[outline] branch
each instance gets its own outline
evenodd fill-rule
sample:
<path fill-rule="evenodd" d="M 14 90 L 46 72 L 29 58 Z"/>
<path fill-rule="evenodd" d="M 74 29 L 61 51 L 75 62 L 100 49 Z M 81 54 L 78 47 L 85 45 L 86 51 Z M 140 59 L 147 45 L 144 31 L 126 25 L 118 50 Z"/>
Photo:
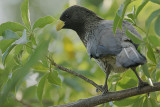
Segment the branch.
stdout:
<path fill-rule="evenodd" d="M 89 83 L 95 87 L 102 92 L 103 91 L 102 87 L 97 84 L 93 81 L 80 74 L 76 72 L 66 68 L 55 63 L 55 61 L 47 56 L 46 56 L 50 61 L 52 65 L 53 65 L 59 69 L 69 73 L 80 78 Z"/>
<path fill-rule="evenodd" d="M 51 106 L 54 107 L 91 107 L 101 104 L 112 101 L 119 100 L 130 97 L 142 94 L 151 92 L 158 91 L 160 90 L 160 82 L 156 82 L 158 83 L 154 83 L 154 86 L 146 86 L 140 89 L 137 87 L 131 88 L 124 90 L 112 92 L 109 92 L 105 95 L 99 95 L 92 97 L 84 99 L 81 99 L 76 102 L 70 103 L 63 105 Z"/>

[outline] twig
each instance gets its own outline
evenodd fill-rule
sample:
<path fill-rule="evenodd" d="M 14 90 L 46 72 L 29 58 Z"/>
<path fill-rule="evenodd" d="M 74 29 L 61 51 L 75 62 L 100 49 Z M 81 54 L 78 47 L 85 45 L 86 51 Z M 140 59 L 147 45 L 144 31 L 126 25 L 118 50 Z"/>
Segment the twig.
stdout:
<path fill-rule="evenodd" d="M 55 63 L 55 61 L 47 56 L 46 56 L 50 61 L 52 65 L 53 65 L 59 69 L 67 72 L 82 79 L 96 87 L 96 88 L 102 92 L 103 91 L 102 87 L 98 85 L 93 81 L 80 74 L 76 72 L 66 68 Z"/>
<path fill-rule="evenodd" d="M 120 91 L 110 92 L 109 92 L 105 95 L 99 95 L 92 97 L 84 99 L 82 99 L 72 103 L 70 103 L 63 105 L 51 106 L 54 107 L 91 107 L 101 104 L 112 101 L 120 100 L 126 98 L 142 94 L 151 92 L 158 91 L 160 90 L 160 82 L 156 82 L 158 83 L 154 83 L 154 86 L 146 86 L 140 89 L 137 87 L 132 88 Z"/>

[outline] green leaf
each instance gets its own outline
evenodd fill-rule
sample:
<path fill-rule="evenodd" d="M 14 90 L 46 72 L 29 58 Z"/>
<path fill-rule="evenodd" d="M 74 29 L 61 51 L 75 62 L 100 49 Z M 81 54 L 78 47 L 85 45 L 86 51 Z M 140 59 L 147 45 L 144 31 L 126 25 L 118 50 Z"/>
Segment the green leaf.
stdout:
<path fill-rule="evenodd" d="M 119 24 L 120 19 L 120 15 L 119 17 L 117 13 L 114 19 L 113 26 L 113 32 L 115 35 L 116 31 L 116 30 Z"/>
<path fill-rule="evenodd" d="M 133 13 L 129 13 L 128 15 L 127 13 L 128 18 L 132 19 L 134 22 L 134 17 Z"/>
<path fill-rule="evenodd" d="M 160 4 L 160 0 L 149 0 L 154 3 Z"/>
<path fill-rule="evenodd" d="M 125 32 L 127 37 L 129 37 L 134 43 L 139 44 L 143 42 L 143 41 L 136 36 L 136 35 L 131 32 L 126 28 L 126 31 Z"/>
<path fill-rule="evenodd" d="M 18 39 L 19 37 L 16 33 L 11 30 L 6 30 L 2 33 L 3 39 L 3 40 L 12 39 Z"/>
<path fill-rule="evenodd" d="M 142 68 L 145 75 L 149 78 L 151 77 L 149 71 L 148 72 L 148 68 L 147 64 L 143 64 L 145 65 L 142 65 Z"/>
<path fill-rule="evenodd" d="M 10 39 L 8 40 L 1 40 L 0 43 L 0 48 L 2 51 L 3 54 L 9 46 L 16 40 L 14 39 Z"/>
<path fill-rule="evenodd" d="M 66 84 L 75 90 L 79 92 L 84 90 L 82 86 L 78 81 L 76 78 L 64 78 L 64 83 Z"/>
<path fill-rule="evenodd" d="M 143 101 L 144 97 L 141 97 L 137 98 L 135 102 L 137 103 L 132 103 L 134 104 L 130 107 L 142 107 L 143 103 Z"/>
<path fill-rule="evenodd" d="M 5 52 L 2 57 L 2 61 L 3 65 L 5 65 L 6 59 L 11 50 L 16 46 L 16 44 L 12 44 L 14 45 L 9 46 Z"/>
<path fill-rule="evenodd" d="M 15 41 L 14 44 L 24 44 L 28 42 L 26 31 L 26 28 L 23 32 L 23 33 L 22 37 Z"/>
<path fill-rule="evenodd" d="M 24 29 L 22 37 L 17 40 L 13 43 L 12 44 L 11 46 L 7 48 L 7 49 L 3 55 L 2 58 L 2 62 L 4 66 L 5 64 L 5 62 L 7 57 L 9 53 L 13 48 L 14 47 L 18 44 L 24 44 L 28 42 L 26 33 L 26 29 L 25 31 Z"/>
<path fill-rule="evenodd" d="M 159 46 L 160 48 L 160 40 L 157 36 L 153 36 L 152 35 L 148 36 L 149 41 L 153 46 L 158 47 Z"/>
<path fill-rule="evenodd" d="M 36 40 L 34 36 L 31 36 L 31 40 L 34 45 L 37 45 Z"/>
<path fill-rule="evenodd" d="M 160 36 L 160 14 L 159 17 L 156 19 L 155 24 L 155 28 L 154 26 L 156 34 L 159 36 Z"/>
<path fill-rule="evenodd" d="M 113 26 L 113 32 L 115 35 L 117 27 L 121 28 L 123 19 L 124 17 L 127 6 L 131 3 L 131 0 L 125 0 L 123 4 L 122 4 L 118 10 L 114 19 Z"/>
<path fill-rule="evenodd" d="M 151 103 L 150 98 L 146 97 L 143 104 L 143 107 L 153 107 L 151 106 L 155 107 L 157 106 L 153 106 Z"/>
<path fill-rule="evenodd" d="M 16 51 L 14 52 L 16 55 L 20 55 L 18 54 L 20 53 L 23 51 L 23 47 L 24 45 L 23 44 L 19 44 L 18 46 L 17 44 L 14 50 Z"/>
<path fill-rule="evenodd" d="M 23 22 L 28 29 L 29 30 L 31 30 L 31 25 L 29 15 L 29 4 L 28 0 L 24 0 L 22 4 L 21 5 L 21 15 Z"/>
<path fill-rule="evenodd" d="M 34 50 L 32 43 L 33 42 L 29 42 L 26 44 L 26 48 L 25 48 L 28 54 L 32 54 Z"/>
<path fill-rule="evenodd" d="M 148 42 L 147 47 L 148 49 L 147 54 L 148 58 L 154 63 L 156 64 L 157 63 L 156 60 L 153 50 L 150 44 Z"/>
<path fill-rule="evenodd" d="M 48 79 L 49 83 L 61 86 L 61 80 L 58 75 L 57 71 L 51 71 L 48 76 Z"/>
<path fill-rule="evenodd" d="M 44 89 L 46 79 L 48 75 L 44 75 L 41 79 L 38 85 L 37 90 L 37 95 L 40 101 L 42 101 L 42 97 Z"/>
<path fill-rule="evenodd" d="M 49 40 L 47 40 L 43 38 L 39 40 L 41 40 L 41 41 L 37 47 L 34 52 L 28 60 L 29 61 L 25 64 L 24 65 L 24 66 L 19 69 L 16 70 L 18 71 L 14 71 L 14 72 L 11 79 L 8 79 L 8 80 L 1 91 L 0 100 L 1 98 L 0 102 L 0 106 L 4 103 L 5 103 L 6 100 L 10 91 L 15 88 L 15 87 L 19 81 L 22 81 L 27 74 L 31 71 L 30 68 L 36 64 L 38 60 L 39 60 L 44 56 L 47 54 L 48 46 L 50 38 L 47 39 Z M 43 39 L 43 43 L 42 41 Z"/>
<path fill-rule="evenodd" d="M 42 17 L 37 20 L 34 24 L 33 26 L 33 30 L 36 28 L 42 28 L 48 24 L 52 23 L 54 20 L 54 18 L 50 16 L 45 16 L 47 17 Z"/>
<path fill-rule="evenodd" d="M 147 30 L 148 30 L 152 21 L 156 16 L 160 15 L 160 9 L 159 9 L 155 11 L 151 13 L 151 14 L 147 20 L 146 22 L 146 26 Z"/>
<path fill-rule="evenodd" d="M 144 7 L 148 2 L 148 0 L 143 0 L 143 1 L 139 7 L 138 8 L 135 15 L 135 20 L 139 14 Z"/>
<path fill-rule="evenodd" d="M 34 66 L 32 68 L 37 71 L 48 71 L 49 69 L 49 68 L 44 66 L 42 63 L 43 62 L 39 62 Z"/>
<path fill-rule="evenodd" d="M 102 107 L 112 107 L 111 103 L 110 105 L 109 103 L 110 102 L 103 104 L 106 105 Z"/>
<path fill-rule="evenodd" d="M 15 32 L 16 31 L 24 31 L 22 30 L 26 29 L 26 27 L 18 23 L 14 22 L 5 22 L 7 23 L 2 23 L 0 26 L 0 34 L 1 36 L 4 31 L 9 29 Z"/>
<path fill-rule="evenodd" d="M 137 98 L 137 96 L 133 97 L 132 97 L 125 99 L 123 99 L 119 101 L 114 101 L 116 102 L 112 103 L 118 107 L 125 107 L 130 105 L 134 103 L 135 103 L 135 102 Z"/>

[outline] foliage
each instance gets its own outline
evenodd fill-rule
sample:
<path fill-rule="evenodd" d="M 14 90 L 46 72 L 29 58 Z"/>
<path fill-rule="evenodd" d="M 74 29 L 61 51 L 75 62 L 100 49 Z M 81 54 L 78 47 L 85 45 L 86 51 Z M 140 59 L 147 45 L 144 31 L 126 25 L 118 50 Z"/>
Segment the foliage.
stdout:
<path fill-rule="evenodd" d="M 92 96 L 97 95 L 95 88 L 82 80 L 69 74 L 59 70 L 51 64 L 47 57 L 51 58 L 53 57 L 60 65 L 68 67 L 79 73 L 84 75 L 99 84 L 103 84 L 105 75 L 94 61 L 89 60 L 85 49 L 80 41 L 72 31 L 63 31 L 58 34 L 55 30 L 55 25 L 56 19 L 50 16 L 41 17 L 32 24 L 30 20 L 29 3 L 33 1 L 24 0 L 21 5 L 21 17 L 24 25 L 17 22 L 5 22 L 0 25 L 0 73 L 0 106 L 8 107 L 11 106 L 23 106 L 24 104 L 30 106 L 48 106 L 61 104 Z M 102 1 L 98 2 L 99 6 L 97 6 L 90 0 L 86 0 L 85 6 L 93 10 L 97 10 L 96 13 L 100 15 L 114 19 L 113 30 L 115 34 L 117 28 L 122 28 L 122 23 L 123 19 L 131 23 L 139 31 L 142 36 L 142 40 L 138 38 L 126 28 L 125 34 L 135 43 L 140 43 L 138 49 L 147 57 L 148 63 L 140 67 L 137 67 L 138 72 L 140 72 L 142 79 L 149 82 L 156 82 L 160 80 L 160 55 L 159 57 L 160 49 L 160 10 L 159 6 L 160 4 L 159 0 L 126 0 L 118 6 L 120 2 L 117 0 L 113 0 L 111 8 L 116 8 L 120 7 L 115 15 L 112 17 L 112 9 L 105 13 L 101 12 L 101 7 Z M 134 107 L 139 106 L 158 106 L 160 101 L 160 92 L 155 92 L 150 94 L 150 98 L 145 95 L 136 96 L 119 101 L 107 103 L 106 106 L 130 106 Z M 116 91 L 137 86 L 137 79 L 134 73 L 129 69 L 127 72 L 119 74 L 111 73 L 110 77 L 108 81 L 110 91 Z M 34 76 L 36 83 L 29 85 L 28 80 L 34 75 L 38 76 Z M 148 12 L 144 11 L 154 5 L 153 11 Z M 61 37 L 57 36 L 61 34 Z"/>

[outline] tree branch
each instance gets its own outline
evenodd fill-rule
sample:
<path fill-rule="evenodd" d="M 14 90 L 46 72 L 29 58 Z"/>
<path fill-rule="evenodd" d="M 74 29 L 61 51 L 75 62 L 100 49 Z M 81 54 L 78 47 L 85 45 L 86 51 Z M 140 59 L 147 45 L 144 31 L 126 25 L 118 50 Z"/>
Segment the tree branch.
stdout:
<path fill-rule="evenodd" d="M 95 87 L 102 92 L 103 91 L 102 87 L 97 84 L 93 81 L 80 74 L 76 72 L 66 68 L 55 63 L 55 61 L 51 58 L 50 58 L 47 56 L 46 56 L 50 61 L 52 65 L 53 65 L 59 69 L 69 73 L 82 79 L 89 83 Z"/>
<path fill-rule="evenodd" d="M 81 99 L 76 102 L 70 103 L 64 105 L 60 105 L 54 106 L 52 107 L 91 107 L 101 104 L 112 101 L 119 100 L 130 97 L 142 94 L 151 92 L 158 91 L 160 90 L 160 82 L 156 82 L 158 83 L 154 83 L 154 86 L 146 86 L 140 89 L 138 87 L 130 88 L 125 90 L 112 92 L 109 92 L 105 95 L 99 95 L 92 97 L 84 99 Z"/>

